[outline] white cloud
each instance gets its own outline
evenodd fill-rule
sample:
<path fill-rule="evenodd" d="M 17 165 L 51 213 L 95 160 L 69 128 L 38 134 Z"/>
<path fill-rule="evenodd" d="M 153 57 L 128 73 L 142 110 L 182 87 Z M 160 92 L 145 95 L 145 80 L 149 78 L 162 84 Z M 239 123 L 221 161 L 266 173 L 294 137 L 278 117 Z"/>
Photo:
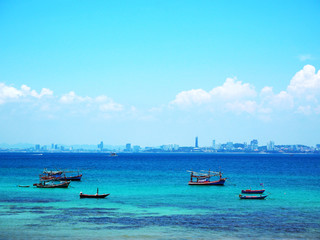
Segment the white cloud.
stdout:
<path fill-rule="evenodd" d="M 60 102 L 62 103 L 69 104 L 75 103 L 88 102 L 92 102 L 92 98 L 88 97 L 83 97 L 76 95 L 74 91 L 70 91 L 69 93 L 65 94 L 60 98 Z"/>
<path fill-rule="evenodd" d="M 29 97 L 39 99 L 45 96 L 49 96 L 53 95 L 53 91 L 49 89 L 45 88 L 42 89 L 40 93 L 36 93 L 38 92 L 34 90 L 30 90 L 32 89 L 26 85 L 22 85 L 20 89 L 14 88 L 16 87 L 9 86 L 3 83 L 0 83 L 0 104 L 3 104 L 9 101 L 23 101 Z"/>
<path fill-rule="evenodd" d="M 238 113 L 243 111 L 250 113 L 254 112 L 256 108 L 256 104 L 254 101 L 250 101 L 250 99 L 254 98 L 257 94 L 253 86 L 247 83 L 243 83 L 232 78 L 227 78 L 225 82 L 222 86 L 215 87 L 209 92 L 202 89 L 194 89 L 187 91 L 183 91 L 177 94 L 175 99 L 170 103 L 170 106 L 175 106 L 185 109 L 194 106 L 202 106 L 206 105 L 215 108 L 220 108 L 224 106 L 229 110 L 234 111 Z"/>
<path fill-rule="evenodd" d="M 301 70 L 295 74 L 293 78 L 291 80 L 289 85 L 287 89 L 289 93 L 298 97 L 313 98 L 317 95 L 319 96 L 320 94 L 320 70 L 316 73 L 315 67 L 311 65 L 305 65 L 302 70 Z"/>
<path fill-rule="evenodd" d="M 251 114 L 266 115 L 285 110 L 293 113 L 310 114 L 312 113 L 319 114 L 320 92 L 320 69 L 317 73 L 313 65 L 305 65 L 302 70 L 296 73 L 291 80 L 287 88 L 277 93 L 274 93 L 273 88 L 269 86 L 263 87 L 258 95 L 253 85 L 239 81 L 233 78 L 227 78 L 223 85 L 215 87 L 209 92 L 201 89 L 185 91 L 178 93 L 175 98 L 169 105 L 187 109 L 195 105 L 199 107 L 205 106 L 209 106 L 216 111 L 222 111 L 225 109 L 237 113 L 245 112 Z"/>
<path fill-rule="evenodd" d="M 63 104 L 70 104 L 68 105 L 77 104 L 84 104 L 85 107 L 93 109 L 98 106 L 98 109 L 103 112 L 114 111 L 122 111 L 124 106 L 120 104 L 115 102 L 110 98 L 104 95 L 100 95 L 100 96 L 94 98 L 86 96 L 85 97 L 79 96 L 73 91 L 68 92 L 70 93 L 65 94 L 61 97 L 59 101 Z M 76 109 L 75 112 L 77 112 Z"/>
<path fill-rule="evenodd" d="M 123 110 L 123 106 L 120 104 L 116 103 L 112 101 L 109 101 L 111 102 L 101 104 L 99 108 L 100 110 L 104 112 L 109 111 L 121 111 Z"/>
<path fill-rule="evenodd" d="M 211 95 L 207 92 L 201 89 L 194 89 L 187 91 L 183 91 L 178 94 L 177 95 L 175 99 L 171 103 L 172 105 L 176 105 L 180 107 L 188 107 L 194 104 L 198 105 L 200 104 L 207 103 L 210 101 L 211 97 Z"/>
<path fill-rule="evenodd" d="M 43 87 L 39 93 L 26 85 L 22 85 L 20 89 L 0 83 L 0 104 L 4 105 L 7 103 L 12 103 L 10 106 L 10 112 L 17 114 L 20 112 L 20 114 L 27 112 L 31 114 L 39 113 L 42 116 L 46 115 L 51 118 L 55 117 L 68 115 L 85 116 L 85 115 L 92 116 L 101 116 L 100 113 L 104 114 L 114 112 L 120 112 L 124 110 L 124 105 L 117 103 L 110 98 L 104 95 L 96 96 L 98 97 L 81 96 L 77 95 L 73 90 L 61 96 L 55 96 L 52 90 Z"/>
<path fill-rule="evenodd" d="M 256 97 L 257 94 L 253 86 L 247 83 L 242 84 L 242 82 L 232 78 L 227 78 L 224 84 L 215 88 L 213 88 L 210 92 L 210 93 L 213 97 L 217 97 L 221 99 L 227 100 L 231 100 L 248 99 Z"/>
<path fill-rule="evenodd" d="M 53 95 L 53 91 L 51 91 L 51 90 L 46 88 L 42 88 L 42 89 L 38 97 L 40 98 L 44 96 L 52 96 Z"/>
<path fill-rule="evenodd" d="M 260 100 L 259 98 L 262 107 L 265 107 L 275 109 L 290 109 L 294 107 L 294 98 L 289 94 L 285 91 L 281 91 L 280 93 L 276 94 L 273 93 L 273 89 L 272 88 L 267 86 L 262 89 L 260 95 Z"/>

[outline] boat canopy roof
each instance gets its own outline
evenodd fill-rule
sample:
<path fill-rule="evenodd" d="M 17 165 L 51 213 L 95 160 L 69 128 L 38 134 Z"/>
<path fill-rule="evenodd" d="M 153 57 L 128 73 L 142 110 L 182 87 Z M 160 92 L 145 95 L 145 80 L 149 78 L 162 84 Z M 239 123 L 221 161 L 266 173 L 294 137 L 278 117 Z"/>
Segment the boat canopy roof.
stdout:
<path fill-rule="evenodd" d="M 207 178 L 213 176 L 218 176 L 222 175 L 222 172 L 208 171 L 202 170 L 199 172 L 192 171 L 188 170 L 187 172 L 190 172 L 192 177 L 201 178 Z"/>

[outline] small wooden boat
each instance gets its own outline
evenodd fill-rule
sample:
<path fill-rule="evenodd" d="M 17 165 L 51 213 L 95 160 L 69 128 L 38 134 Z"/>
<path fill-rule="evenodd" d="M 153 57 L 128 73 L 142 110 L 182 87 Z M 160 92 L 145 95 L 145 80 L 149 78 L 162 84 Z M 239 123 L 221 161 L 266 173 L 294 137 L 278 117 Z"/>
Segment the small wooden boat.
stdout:
<path fill-rule="evenodd" d="M 97 193 L 92 195 L 86 194 L 82 194 L 84 193 L 80 192 L 80 198 L 104 198 L 110 195 L 111 194 L 99 194 L 98 191 L 99 191 L 97 188 Z"/>
<path fill-rule="evenodd" d="M 30 187 L 30 185 L 18 185 L 18 187 Z"/>
<path fill-rule="evenodd" d="M 58 183 L 47 183 L 47 181 L 41 181 L 40 183 L 36 183 L 32 185 L 35 186 L 38 188 L 68 188 L 68 187 L 70 183 L 70 181 L 66 181 Z"/>
<path fill-rule="evenodd" d="M 191 178 L 188 184 L 190 185 L 207 186 L 212 185 L 223 186 L 227 178 L 222 178 L 222 172 L 213 172 L 209 170 L 207 173 L 196 173 L 198 172 L 188 171 L 191 172 Z M 210 178 L 213 176 L 218 176 L 219 178 L 218 180 L 214 181 L 210 181 Z"/>
<path fill-rule="evenodd" d="M 245 189 L 247 190 L 242 190 L 241 193 L 248 194 L 262 194 L 265 190 L 266 189 L 257 190 Z"/>
<path fill-rule="evenodd" d="M 259 200 L 265 199 L 268 195 L 253 196 L 247 196 L 239 194 L 239 198 L 242 199 L 252 199 L 253 200 L 254 199 L 258 200 L 261 199 Z"/>
<path fill-rule="evenodd" d="M 108 196 L 109 195 L 111 194 L 102 194 L 98 195 L 100 194 L 95 194 L 91 195 L 80 193 L 80 198 L 104 198 Z"/>

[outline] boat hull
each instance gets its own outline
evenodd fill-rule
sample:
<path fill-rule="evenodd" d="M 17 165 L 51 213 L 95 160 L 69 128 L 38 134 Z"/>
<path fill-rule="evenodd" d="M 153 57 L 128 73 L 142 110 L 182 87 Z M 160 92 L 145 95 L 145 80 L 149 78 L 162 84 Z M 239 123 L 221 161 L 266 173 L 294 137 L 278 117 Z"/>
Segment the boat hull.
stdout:
<path fill-rule="evenodd" d="M 84 194 L 80 194 L 80 198 L 104 198 L 108 196 L 109 195 L 111 194 L 99 194 L 101 195 L 97 194 L 92 195 Z"/>
<path fill-rule="evenodd" d="M 261 196 L 263 195 L 259 196 L 247 196 L 239 195 L 240 200 L 241 199 L 252 200 L 261 200 L 265 199 L 268 195 Z"/>
<path fill-rule="evenodd" d="M 252 190 L 248 189 L 246 190 L 242 190 L 241 193 L 250 194 L 262 194 L 265 190 L 264 189 L 260 190 Z"/>
<path fill-rule="evenodd" d="M 82 175 L 81 173 L 80 175 L 76 176 L 62 177 L 55 179 L 58 181 L 81 181 Z"/>
<path fill-rule="evenodd" d="M 36 186 L 38 188 L 68 188 L 68 187 L 70 183 L 70 181 L 66 182 L 65 182 L 58 184 L 46 184 L 48 185 L 40 183 L 38 184 L 34 184 L 34 186 Z"/>
<path fill-rule="evenodd" d="M 74 176 L 62 176 L 64 177 L 60 176 L 59 177 L 45 176 L 41 177 L 41 180 L 59 181 L 81 181 L 82 175 L 81 173 L 80 175 Z"/>
<path fill-rule="evenodd" d="M 205 186 L 215 185 L 219 186 L 223 186 L 226 180 L 226 178 L 222 178 L 216 181 L 209 181 L 199 182 L 195 182 L 189 181 L 188 185 L 189 184 L 190 185 Z"/>

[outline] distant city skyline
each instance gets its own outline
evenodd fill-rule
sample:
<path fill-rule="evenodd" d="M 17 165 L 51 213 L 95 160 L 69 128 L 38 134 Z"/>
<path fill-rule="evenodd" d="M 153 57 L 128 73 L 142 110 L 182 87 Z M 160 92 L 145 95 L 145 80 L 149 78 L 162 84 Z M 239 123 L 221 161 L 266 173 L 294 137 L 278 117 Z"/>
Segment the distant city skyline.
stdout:
<path fill-rule="evenodd" d="M 198 139 L 196 136 L 195 141 L 195 146 L 180 146 L 176 144 L 170 144 L 158 146 L 148 146 L 142 147 L 139 145 L 132 145 L 128 143 L 124 146 L 120 146 L 104 145 L 103 141 L 96 145 L 71 145 L 67 146 L 62 144 L 58 144 L 44 145 L 37 144 L 33 146 L 32 145 L 8 146 L 4 147 L 0 144 L 0 152 L 27 152 L 50 153 L 64 153 L 68 152 L 73 153 L 84 153 L 88 152 L 103 153 L 109 153 L 113 157 L 118 155 L 115 153 L 263 153 L 261 154 L 270 153 L 295 153 L 320 154 L 320 144 L 313 146 L 309 146 L 300 144 L 292 145 L 277 145 L 272 141 L 268 142 L 267 145 L 259 145 L 257 139 L 253 139 L 250 143 L 232 143 L 234 142 L 220 143 L 216 144 L 214 139 L 211 146 L 198 146 Z"/>
<path fill-rule="evenodd" d="M 0 6 L 0 108 L 0 143 L 65 144 L 96 144 L 102 141 L 106 144 L 123 145 L 130 143 L 134 146 L 159 146 L 163 144 L 177 144 L 181 146 L 195 146 L 195 136 L 199 137 L 199 146 L 211 146 L 214 139 L 216 143 L 239 142 L 249 142 L 255 139 L 266 145 L 270 141 L 280 144 L 304 144 L 312 147 L 320 142 L 320 34 L 319 1 L 312 0 L 300 1 L 206 1 L 95 1 L 36 1 L 1 1 Z"/>
<path fill-rule="evenodd" d="M 0 143 L 0 149 L 3 148 L 15 146 L 18 146 L 19 149 L 24 147 L 29 148 L 34 146 L 35 150 L 40 150 L 42 146 L 48 149 L 60 149 L 60 147 L 74 147 L 79 148 L 98 149 L 102 151 L 104 149 L 109 148 L 109 150 L 113 150 L 117 148 L 120 149 L 120 148 L 128 152 L 132 151 L 134 149 L 150 148 L 154 148 L 166 146 L 171 146 L 172 148 L 179 147 L 188 147 L 197 149 L 198 148 L 208 148 L 217 149 L 223 145 L 225 145 L 228 149 L 228 146 L 234 147 L 234 145 L 239 145 L 251 146 L 252 150 L 258 149 L 258 147 L 265 146 L 268 150 L 272 150 L 276 145 L 290 145 L 292 146 L 297 145 L 301 145 L 305 146 L 318 148 L 320 146 L 320 142 L 314 145 L 308 145 L 303 143 L 287 144 L 286 143 L 278 144 L 271 140 L 265 143 L 258 142 L 258 139 L 253 139 L 249 141 L 235 142 L 236 141 L 218 142 L 214 139 L 211 141 L 211 145 L 199 145 L 199 138 L 197 135 L 194 139 L 194 144 L 186 145 L 180 145 L 176 143 L 163 144 L 157 145 L 139 145 L 139 143 L 129 143 L 127 142 L 122 144 L 116 145 L 109 143 L 104 143 L 104 141 L 100 141 L 99 143 L 93 144 L 75 144 L 53 143 L 49 144 L 43 143 L 18 143 L 12 144 L 4 143 Z"/>

